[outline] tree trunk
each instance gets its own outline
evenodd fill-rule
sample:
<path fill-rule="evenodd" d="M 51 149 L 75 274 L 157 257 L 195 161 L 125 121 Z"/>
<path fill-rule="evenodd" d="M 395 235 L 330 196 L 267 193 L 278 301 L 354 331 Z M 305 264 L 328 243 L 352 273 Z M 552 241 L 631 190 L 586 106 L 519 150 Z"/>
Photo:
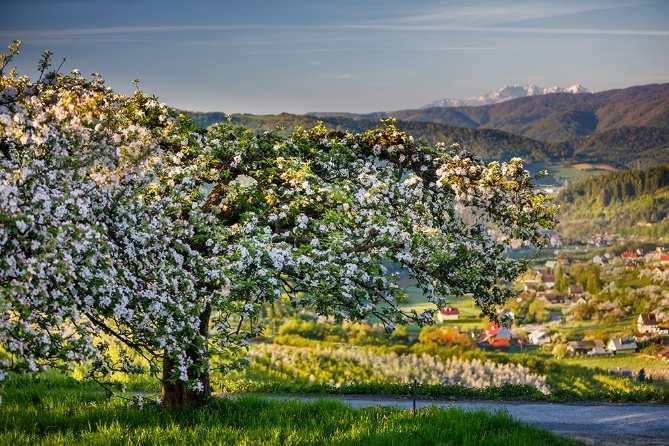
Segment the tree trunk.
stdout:
<path fill-rule="evenodd" d="M 174 376 L 175 369 L 178 365 L 173 362 L 166 354 L 163 363 L 163 375 L 162 400 L 165 407 L 178 408 L 186 406 L 201 405 L 207 402 L 211 396 L 211 390 L 210 379 L 208 369 L 208 357 L 203 357 L 196 346 L 189 346 L 186 351 L 187 356 L 192 360 L 194 364 L 201 364 L 206 361 L 206 366 L 203 372 L 196 367 L 189 368 L 188 373 L 189 380 L 197 380 L 201 382 L 203 386 L 203 391 L 195 391 L 182 381 L 174 381 L 172 377 Z M 205 338 L 205 345 L 208 338 L 209 328 L 209 321 L 211 313 L 211 308 L 208 304 L 200 317 L 200 321 L 199 334 Z"/>

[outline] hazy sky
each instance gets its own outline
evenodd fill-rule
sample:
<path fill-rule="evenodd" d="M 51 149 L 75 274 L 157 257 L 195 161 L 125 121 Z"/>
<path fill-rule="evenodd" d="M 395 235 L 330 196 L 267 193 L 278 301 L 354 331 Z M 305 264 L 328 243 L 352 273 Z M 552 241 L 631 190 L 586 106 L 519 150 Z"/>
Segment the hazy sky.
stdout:
<path fill-rule="evenodd" d="M 132 79 L 140 78 L 142 89 L 156 93 L 168 104 L 190 110 L 264 113 L 322 111 L 375 111 L 417 107 L 441 98 L 478 95 L 507 84 L 532 82 L 544 86 L 556 84 L 564 86 L 579 82 L 592 89 L 601 90 L 639 84 L 669 82 L 669 1 L 624 0 L 532 1 L 490 0 L 486 1 L 318 0 L 244 0 L 236 1 L 132 0 L 21 0 L 0 0 L 0 40 L 3 46 L 15 37 L 25 41 L 18 65 L 24 72 L 33 73 L 43 47 L 67 58 L 65 69 L 79 68 L 84 73 L 101 72 L 114 88 L 130 91 Z"/>

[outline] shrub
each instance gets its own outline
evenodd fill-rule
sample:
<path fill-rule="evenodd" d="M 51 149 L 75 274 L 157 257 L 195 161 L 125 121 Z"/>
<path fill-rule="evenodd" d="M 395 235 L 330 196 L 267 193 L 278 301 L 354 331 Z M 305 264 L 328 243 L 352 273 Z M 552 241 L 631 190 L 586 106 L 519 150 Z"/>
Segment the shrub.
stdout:
<path fill-rule="evenodd" d="M 425 344 L 433 344 L 441 346 L 459 346 L 466 349 L 474 346 L 474 342 L 468 334 L 460 332 L 458 329 L 437 327 L 431 326 L 426 326 L 421 329 L 419 336 L 419 342 Z"/>

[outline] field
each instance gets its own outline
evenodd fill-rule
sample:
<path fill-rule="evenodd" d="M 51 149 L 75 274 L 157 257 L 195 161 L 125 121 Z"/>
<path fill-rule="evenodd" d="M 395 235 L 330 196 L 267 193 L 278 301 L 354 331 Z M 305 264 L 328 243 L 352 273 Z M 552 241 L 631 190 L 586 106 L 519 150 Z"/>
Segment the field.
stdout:
<path fill-rule="evenodd" d="M 619 354 L 615 356 L 601 356 L 591 357 L 583 356 L 561 359 L 565 364 L 576 365 L 591 368 L 598 368 L 607 370 L 619 368 L 631 370 L 635 372 L 643 368 L 646 374 L 652 377 L 654 374 L 661 373 L 666 374 L 669 367 L 669 363 L 647 355 L 639 354 Z"/>
<path fill-rule="evenodd" d="M 571 166 L 575 169 L 581 171 L 599 171 L 614 172 L 619 170 L 613 166 L 609 164 L 601 163 L 578 163 Z"/>
<path fill-rule="evenodd" d="M 52 445 L 91 444 L 117 445 L 138 444 L 147 445 L 160 444 L 183 445 L 201 444 L 268 445 L 351 445 L 356 444 L 379 445 L 507 445 L 511 444 L 554 445 L 573 445 L 580 444 L 522 424 L 501 413 L 495 414 L 477 413 L 473 416 L 457 409 L 420 409 L 415 416 L 409 411 L 383 408 L 352 409 L 340 403 L 329 401 L 310 403 L 269 401 L 257 398 L 217 399 L 204 408 L 185 411 L 169 411 L 148 402 L 141 407 L 128 405 L 121 400 L 108 400 L 98 387 L 53 374 L 34 378 L 14 378 L 6 385 L 5 399 L 0 408 L 0 444 L 23 445 L 47 444 Z"/>
<path fill-rule="evenodd" d="M 553 327 L 567 338 L 578 337 L 582 337 L 588 334 L 597 333 L 601 335 L 607 336 L 622 332 L 629 331 L 635 322 L 635 318 L 627 318 L 611 323 L 604 324 L 597 321 L 571 321 L 563 325 Z"/>

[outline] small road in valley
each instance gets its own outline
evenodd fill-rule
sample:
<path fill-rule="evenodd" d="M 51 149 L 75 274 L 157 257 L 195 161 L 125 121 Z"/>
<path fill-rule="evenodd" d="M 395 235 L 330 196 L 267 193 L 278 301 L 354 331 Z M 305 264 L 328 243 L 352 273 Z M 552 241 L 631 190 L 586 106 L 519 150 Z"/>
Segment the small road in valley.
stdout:
<path fill-rule="evenodd" d="M 417 408 L 434 407 L 448 408 L 455 407 L 470 411 L 506 411 L 514 418 L 532 425 L 552 431 L 559 435 L 573 438 L 592 445 L 643 445 L 652 446 L 669 445 L 669 405 L 596 403 L 573 403 L 569 404 L 557 403 L 489 401 L 455 401 L 419 399 L 416 403 Z M 268 398 L 313 401 L 319 399 L 333 399 L 357 408 L 382 406 L 406 409 L 412 408 L 412 400 L 391 397 L 331 395 L 323 396 L 291 395 L 256 395 Z"/>

